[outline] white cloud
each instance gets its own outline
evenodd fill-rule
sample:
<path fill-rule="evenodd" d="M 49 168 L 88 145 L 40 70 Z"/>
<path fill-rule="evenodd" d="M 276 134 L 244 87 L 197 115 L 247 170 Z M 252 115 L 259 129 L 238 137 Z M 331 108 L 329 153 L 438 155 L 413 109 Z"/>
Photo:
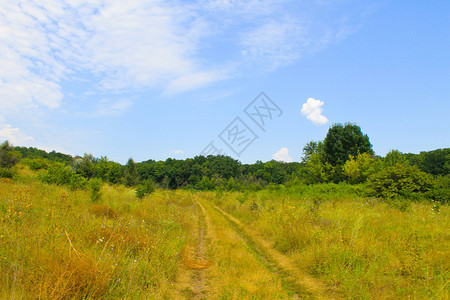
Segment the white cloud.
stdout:
<path fill-rule="evenodd" d="M 290 162 L 292 162 L 293 161 L 288 152 L 288 148 L 284 148 L 286 147 L 282 148 L 272 156 L 273 159 L 277 161 Z"/>
<path fill-rule="evenodd" d="M 10 124 L 6 124 L 2 126 L 0 128 L 2 127 L 2 129 L 0 129 L 0 141 L 8 140 L 11 144 L 16 145 L 24 145 L 35 140 L 30 136 L 28 136 L 24 133 L 18 128 L 13 128 Z"/>
<path fill-rule="evenodd" d="M 29 0 L 17 1 L 9 1 L 0 6 L 0 85 L 0 110 L 5 113 L 14 113 L 25 107 L 34 108 L 41 106 L 51 108 L 58 108 L 64 96 L 63 81 L 76 80 L 85 75 L 92 77 L 85 91 L 117 92 L 140 89 L 161 88 L 167 92 L 180 92 L 201 87 L 228 77 L 221 67 L 217 70 L 202 65 L 196 58 L 200 40 L 209 34 L 208 27 L 189 5 L 178 4 L 174 2 L 137 0 L 133 1 L 43 1 L 39 3 Z"/>
<path fill-rule="evenodd" d="M 172 154 L 177 155 L 183 155 L 186 153 L 182 150 L 174 150 L 173 149 Z"/>
<path fill-rule="evenodd" d="M 321 16 L 320 11 L 311 13 L 311 19 L 305 19 L 288 9 L 294 1 L 256 0 L 243 1 L 227 0 L 167 1 L 159 0 L 150 1 L 146 0 L 121 1 L 117 0 L 78 0 L 56 1 L 11 0 L 3 2 L 0 8 L 0 109 L 3 114 L 18 113 L 24 108 L 59 108 L 66 94 L 65 85 L 74 81 L 83 82 L 86 93 L 102 94 L 157 89 L 166 94 L 179 93 L 199 88 L 240 75 L 243 65 L 262 66 L 271 70 L 295 62 L 304 52 L 329 43 L 344 36 L 343 32 L 352 32 L 346 24 L 316 26 L 327 22 L 313 20 L 315 16 Z M 298 12 L 308 11 L 308 5 L 299 5 Z M 213 58 L 204 55 L 205 52 L 215 53 Z M 228 51 L 222 51 L 225 44 Z"/>
<path fill-rule="evenodd" d="M 322 107 L 324 103 L 323 101 L 314 99 L 315 98 L 308 98 L 306 102 L 303 105 L 301 110 L 302 114 L 306 116 L 308 120 L 312 121 L 314 124 L 318 125 L 322 125 L 328 123 L 328 119 L 324 116 L 322 114 L 323 109 Z"/>

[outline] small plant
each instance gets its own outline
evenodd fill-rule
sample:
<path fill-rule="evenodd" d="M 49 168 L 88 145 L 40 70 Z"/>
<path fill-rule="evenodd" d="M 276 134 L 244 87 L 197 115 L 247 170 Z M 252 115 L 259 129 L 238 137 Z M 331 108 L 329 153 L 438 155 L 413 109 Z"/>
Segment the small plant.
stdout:
<path fill-rule="evenodd" d="M 14 168 L 1 168 L 0 166 L 0 178 L 7 178 L 11 179 L 17 174 L 17 170 Z"/>
<path fill-rule="evenodd" d="M 141 199 L 147 195 L 153 193 L 156 188 L 154 182 L 150 180 L 145 180 L 139 185 L 138 186 L 136 190 L 136 196 L 140 199 Z"/>
<path fill-rule="evenodd" d="M 93 203 L 97 203 L 100 202 L 101 197 L 101 193 L 100 191 L 103 184 L 102 180 L 97 178 L 96 178 L 89 180 L 90 198 Z"/>

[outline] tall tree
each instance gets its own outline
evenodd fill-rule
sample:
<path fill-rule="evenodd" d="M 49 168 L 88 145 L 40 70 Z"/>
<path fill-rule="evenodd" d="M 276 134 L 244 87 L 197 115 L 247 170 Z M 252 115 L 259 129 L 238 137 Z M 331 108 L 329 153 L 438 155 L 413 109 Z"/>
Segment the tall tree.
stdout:
<path fill-rule="evenodd" d="M 345 123 L 345 125 L 337 123 L 330 128 L 324 141 L 323 149 L 325 157 L 325 160 L 334 166 L 339 165 L 343 165 L 349 158 L 351 154 L 354 158 L 360 153 L 367 153 L 373 156 L 372 146 L 367 135 L 362 133 L 361 129 L 358 125 L 350 123 Z"/>
<path fill-rule="evenodd" d="M 18 158 L 19 154 L 14 152 L 12 147 L 7 140 L 0 145 L 0 168 L 11 168 L 18 162 Z"/>
<path fill-rule="evenodd" d="M 124 173 L 125 180 L 125 184 L 128 186 L 136 186 L 139 182 L 138 178 L 138 174 L 135 162 L 134 161 L 132 158 L 130 158 L 125 166 Z"/>
<path fill-rule="evenodd" d="M 322 154 L 323 152 L 323 141 L 309 141 L 303 148 L 303 156 L 302 161 L 304 162 L 308 161 L 313 154 Z"/>

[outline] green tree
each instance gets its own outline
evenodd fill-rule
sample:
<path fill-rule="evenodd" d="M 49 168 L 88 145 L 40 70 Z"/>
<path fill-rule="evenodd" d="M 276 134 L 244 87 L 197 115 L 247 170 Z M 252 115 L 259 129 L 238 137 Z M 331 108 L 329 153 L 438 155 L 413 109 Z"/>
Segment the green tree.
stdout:
<path fill-rule="evenodd" d="M 448 175 L 450 172 L 450 148 L 446 148 L 444 149 L 437 149 L 432 151 L 424 152 L 420 153 L 421 158 L 418 165 L 421 170 L 428 173 L 435 175 Z"/>
<path fill-rule="evenodd" d="M 74 168 L 77 174 L 79 174 L 84 177 L 88 179 L 92 178 L 94 174 L 94 165 L 92 162 L 94 158 L 92 154 L 89 154 L 85 153 L 82 159 L 79 157 L 75 159 L 74 164 Z"/>
<path fill-rule="evenodd" d="M 350 155 L 349 160 L 347 160 L 343 167 L 343 172 L 346 178 L 349 183 L 356 184 L 365 182 L 370 175 L 374 173 L 379 169 L 377 161 L 372 156 L 367 153 L 358 154 L 356 158 Z"/>
<path fill-rule="evenodd" d="M 323 154 L 323 142 L 321 141 L 309 141 L 303 148 L 303 156 L 302 161 L 304 162 L 308 161 L 313 154 Z"/>
<path fill-rule="evenodd" d="M 397 150 L 391 150 L 391 151 L 387 153 L 384 159 L 384 165 L 387 166 L 393 166 L 399 163 L 402 164 L 406 164 L 407 162 L 407 157 L 401 152 Z"/>
<path fill-rule="evenodd" d="M 0 168 L 11 168 L 15 165 L 16 165 L 19 159 L 19 154 L 13 150 L 13 148 L 7 140 L 0 145 Z"/>
<path fill-rule="evenodd" d="M 368 182 L 369 193 L 377 197 L 388 198 L 386 199 L 394 198 L 401 195 L 407 198 L 414 198 L 423 195 L 431 190 L 433 186 L 433 176 L 422 171 L 416 166 L 412 166 L 399 163 L 393 166 L 387 167 L 380 171 L 370 176 Z"/>
<path fill-rule="evenodd" d="M 334 174 L 333 166 L 329 163 L 323 161 L 320 154 L 312 154 L 307 161 L 303 170 L 303 179 L 307 184 L 311 184 L 327 182 L 331 180 Z"/>
<path fill-rule="evenodd" d="M 348 160 L 351 154 L 354 158 L 360 153 L 367 153 L 373 156 L 372 146 L 367 135 L 363 134 L 359 126 L 351 123 L 347 123 L 344 125 L 336 123 L 329 129 L 323 144 L 323 148 L 325 160 L 327 162 L 334 166 L 339 165 L 343 165 Z"/>
<path fill-rule="evenodd" d="M 100 178 L 104 181 L 107 181 L 114 184 L 119 183 L 123 181 L 122 173 L 122 165 L 116 162 L 110 161 L 109 161 L 107 157 L 101 157 L 95 165 L 94 170 L 95 177 Z"/>
<path fill-rule="evenodd" d="M 90 180 L 89 179 L 89 183 L 90 197 L 93 203 L 97 203 L 100 202 L 102 194 L 101 192 L 101 188 L 103 184 L 102 180 L 98 178 L 94 178 Z"/>
<path fill-rule="evenodd" d="M 152 180 L 148 179 L 147 179 L 137 186 L 136 192 L 136 196 L 140 199 L 141 199 L 147 195 L 152 193 L 155 191 L 156 187 L 156 185 Z"/>
<path fill-rule="evenodd" d="M 139 183 L 138 174 L 138 173 L 135 162 L 134 161 L 132 158 L 130 158 L 125 166 L 124 173 L 125 181 L 125 185 L 130 187 L 131 186 L 135 186 Z"/>

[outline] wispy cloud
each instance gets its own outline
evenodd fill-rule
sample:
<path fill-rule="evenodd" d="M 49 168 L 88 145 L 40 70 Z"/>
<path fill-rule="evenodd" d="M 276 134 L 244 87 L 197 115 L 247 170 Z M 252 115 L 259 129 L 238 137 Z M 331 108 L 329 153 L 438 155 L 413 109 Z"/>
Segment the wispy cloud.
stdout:
<path fill-rule="evenodd" d="M 293 161 L 289 154 L 288 148 L 282 147 L 284 148 L 282 148 L 272 156 L 273 159 L 277 161 L 287 162 L 291 162 Z"/>
<path fill-rule="evenodd" d="M 148 0 L 118 1 L 95 0 L 41 1 L 23 0 L 3 2 L 0 8 L 0 103 L 0 109 L 4 114 L 17 113 L 23 108 L 59 108 L 67 92 L 65 86 L 72 81 L 82 82 L 84 90 L 80 93 L 103 94 L 107 93 L 120 94 L 125 92 L 155 89 L 166 94 L 180 93 L 201 88 L 233 77 L 240 73 L 243 65 L 265 66 L 270 70 L 293 63 L 315 45 L 323 46 L 352 32 L 347 23 L 331 24 L 313 19 L 321 13 L 316 11 L 309 20 L 287 9 L 294 0 L 254 0 L 246 1 L 218 0 L 178 1 Z M 227 44 L 227 55 L 218 59 L 209 57 L 205 52 L 223 53 L 223 39 Z"/>
<path fill-rule="evenodd" d="M 280 66 L 287 65 L 298 59 L 301 55 L 301 37 L 302 27 L 293 19 L 282 21 L 272 20 L 250 31 L 243 34 L 241 38 L 241 42 L 242 48 L 241 53 L 246 61 L 253 63 L 259 63 L 264 62 L 264 66 L 268 69 L 274 69 Z"/>
<path fill-rule="evenodd" d="M 301 110 L 302 114 L 306 116 L 308 120 L 312 121 L 314 124 L 318 125 L 322 125 L 328 123 L 328 119 L 324 116 L 322 114 L 323 109 L 322 107 L 324 103 L 323 101 L 314 99 L 315 98 L 308 98 L 306 102 L 302 105 L 302 109 Z"/>
<path fill-rule="evenodd" d="M 171 153 L 175 155 L 183 155 L 186 153 L 182 150 L 173 150 Z"/>
<path fill-rule="evenodd" d="M 14 128 L 9 124 L 3 124 L 5 125 L 0 125 L 0 141 L 8 140 L 8 141 L 14 145 L 21 145 L 28 144 L 34 140 L 33 137 L 29 136 L 24 133 L 18 128 Z"/>

